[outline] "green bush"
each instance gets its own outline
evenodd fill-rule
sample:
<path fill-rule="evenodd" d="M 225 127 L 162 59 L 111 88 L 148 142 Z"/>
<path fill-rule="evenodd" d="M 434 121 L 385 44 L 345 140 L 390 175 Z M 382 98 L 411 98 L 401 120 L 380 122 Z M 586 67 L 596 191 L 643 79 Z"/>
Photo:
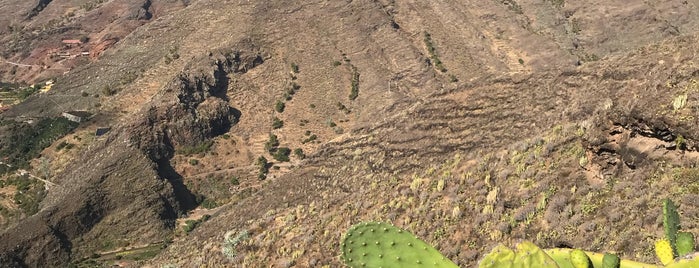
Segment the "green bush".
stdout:
<path fill-rule="evenodd" d="M 284 124 L 283 121 L 276 117 L 274 117 L 272 124 L 273 129 L 277 129 L 282 128 Z"/>
<path fill-rule="evenodd" d="M 277 100 L 275 104 L 275 111 L 279 113 L 283 113 L 285 109 L 285 105 L 283 101 Z"/>
<path fill-rule="evenodd" d="M 360 75 L 356 67 L 352 66 L 352 73 L 351 88 L 351 92 L 349 96 L 350 101 L 351 100 L 355 100 L 358 96 L 359 92 L 359 79 Z"/>
<path fill-rule="evenodd" d="M 214 143 L 214 141 L 212 140 L 208 140 L 193 146 L 184 146 L 177 150 L 177 153 L 183 154 L 184 155 L 189 156 L 194 154 L 205 153 L 210 151 Z"/>
<path fill-rule="evenodd" d="M 316 140 L 317 139 L 317 135 L 314 134 L 312 135 L 308 138 L 302 141 L 302 144 L 308 143 Z"/>
<path fill-rule="evenodd" d="M 0 154 L 9 160 L 4 161 L 14 167 L 6 171 L 28 167 L 28 162 L 32 159 L 38 157 L 41 151 L 52 144 L 56 140 L 64 136 L 77 127 L 79 124 L 62 117 L 57 118 L 46 118 L 42 119 L 34 126 L 24 123 L 13 122 L 7 125 L 7 135 L 0 139 Z"/>
<path fill-rule="evenodd" d="M 280 144 L 276 135 L 270 133 L 268 141 L 265 144 L 265 150 L 266 150 L 271 153 L 272 152 L 276 149 L 276 147 Z"/>
<path fill-rule="evenodd" d="M 212 209 L 218 206 L 218 205 L 214 200 L 207 198 L 205 198 L 201 203 L 200 205 L 204 208 L 208 209 Z"/>
<path fill-rule="evenodd" d="M 290 161 L 289 154 L 290 156 L 291 151 L 289 148 L 285 147 L 280 147 L 274 152 L 273 157 L 276 160 L 282 162 L 286 162 Z"/>
<path fill-rule="evenodd" d="M 294 154 L 300 159 L 304 159 L 305 157 L 305 155 L 302 149 L 300 148 L 298 148 L 294 150 Z"/>
<path fill-rule="evenodd" d="M 268 160 L 263 156 L 261 156 L 257 159 L 256 164 L 259 169 L 258 175 L 258 179 L 263 180 L 265 179 L 269 171 L 269 167 Z"/>

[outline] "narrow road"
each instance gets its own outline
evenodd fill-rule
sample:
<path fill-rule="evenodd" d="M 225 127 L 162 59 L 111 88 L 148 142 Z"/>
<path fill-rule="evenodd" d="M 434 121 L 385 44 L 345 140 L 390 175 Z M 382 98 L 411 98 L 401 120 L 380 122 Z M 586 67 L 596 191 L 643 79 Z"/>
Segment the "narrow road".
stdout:
<path fill-rule="evenodd" d="M 55 186 L 62 188 L 60 185 L 44 179 L 40 177 L 34 175 L 25 170 L 21 169 L 19 171 L 18 169 L 16 173 L 19 177 L 20 176 L 26 175 L 30 177 L 38 180 L 44 183 L 45 187 L 45 190 L 47 191 L 49 190 L 49 186 L 53 187 L 57 187 Z"/>

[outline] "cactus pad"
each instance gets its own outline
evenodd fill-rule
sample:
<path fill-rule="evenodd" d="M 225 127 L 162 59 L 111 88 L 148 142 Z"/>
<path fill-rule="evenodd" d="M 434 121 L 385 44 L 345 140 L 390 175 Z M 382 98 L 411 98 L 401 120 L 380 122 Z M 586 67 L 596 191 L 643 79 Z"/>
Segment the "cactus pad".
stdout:
<path fill-rule="evenodd" d="M 677 235 L 676 249 L 679 256 L 683 256 L 693 252 L 694 251 L 695 243 L 694 237 L 692 233 L 686 232 L 679 232 Z"/>
<path fill-rule="evenodd" d="M 584 252 L 584 251 L 577 249 L 576 249 L 570 252 L 570 261 L 575 268 L 591 268 L 592 266 L 590 259 Z"/>
<path fill-rule="evenodd" d="M 530 268 L 557 268 L 559 267 L 554 260 L 549 257 L 545 252 L 531 242 L 521 242 L 516 247 L 516 251 L 513 251 L 502 245 L 500 245 L 495 248 L 480 262 L 479 267 L 482 268 Z"/>
<path fill-rule="evenodd" d="M 543 250 L 550 256 L 554 259 L 560 268 L 578 268 L 572 264 L 571 256 L 574 249 L 564 248 L 552 248 Z M 620 268 L 660 268 L 661 266 L 628 260 L 620 260 Z M 600 268 L 603 267 L 604 255 L 599 253 L 584 251 L 584 252 L 590 260 L 592 264 L 590 267 Z M 686 268 L 684 267 L 676 267 L 679 268 Z"/>
<path fill-rule="evenodd" d="M 666 239 L 662 239 L 655 242 L 655 251 L 656 255 L 663 265 L 667 265 L 672 262 L 674 258 L 672 249 L 670 241 Z"/>
<path fill-rule="evenodd" d="M 663 201 L 663 222 L 665 235 L 672 249 L 673 257 L 677 257 L 676 241 L 677 233 L 680 227 L 679 222 L 679 215 L 676 209 L 676 207 L 672 200 L 666 198 Z"/>
<path fill-rule="evenodd" d="M 427 244 L 410 233 L 387 223 L 368 222 L 355 225 L 349 229 L 345 236 L 341 245 L 342 254 L 342 258 L 346 265 L 353 268 L 366 267 L 381 267 L 385 268 L 396 267 L 445 267 L 456 268 L 458 266 L 445 257 L 433 247 Z"/>
<path fill-rule="evenodd" d="M 608 253 L 604 254 L 602 261 L 602 267 L 605 268 L 619 268 L 620 266 L 620 260 L 618 256 L 614 254 L 613 254 Z"/>

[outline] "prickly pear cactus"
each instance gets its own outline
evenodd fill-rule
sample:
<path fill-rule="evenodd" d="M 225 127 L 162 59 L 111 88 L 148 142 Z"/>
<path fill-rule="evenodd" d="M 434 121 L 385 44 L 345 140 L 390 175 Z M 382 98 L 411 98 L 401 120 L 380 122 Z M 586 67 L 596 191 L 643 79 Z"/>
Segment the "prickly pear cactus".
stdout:
<path fill-rule="evenodd" d="M 574 266 L 571 259 L 572 252 L 577 250 L 565 248 L 552 248 L 543 250 L 553 259 L 554 259 L 560 268 L 579 268 Z M 625 268 L 660 268 L 661 266 L 628 260 L 620 260 L 618 267 Z M 584 251 L 584 253 L 589 259 L 592 264 L 593 265 L 589 267 L 599 268 L 604 267 L 604 255 L 599 253 L 594 252 Z"/>
<path fill-rule="evenodd" d="M 614 254 L 607 253 L 605 254 L 604 255 L 602 261 L 602 268 L 619 268 L 620 266 L 620 260 L 618 256 Z"/>
<path fill-rule="evenodd" d="M 493 249 L 479 264 L 479 268 L 555 268 L 559 268 L 555 261 L 551 258 L 542 250 L 531 242 L 521 242 L 516 247 L 516 251 L 513 251 L 502 245 L 500 245 Z"/>
<path fill-rule="evenodd" d="M 381 267 L 385 268 L 396 267 L 444 267 L 457 268 L 458 266 L 445 257 L 433 247 L 427 244 L 410 233 L 387 223 L 369 222 L 355 225 L 349 229 L 345 236 L 341 245 L 342 254 L 342 258 L 346 265 L 353 268 L 366 267 Z"/>
<path fill-rule="evenodd" d="M 479 268 L 490 267 L 501 267 L 505 268 L 505 267 L 509 268 L 514 266 L 513 262 L 515 258 L 515 252 L 502 244 L 501 244 L 496 247 L 480 261 Z"/>
<path fill-rule="evenodd" d="M 686 232 L 679 232 L 677 235 L 677 240 L 676 244 L 677 252 L 679 256 L 684 256 L 694 251 L 695 243 L 694 237 L 692 233 Z"/>
<path fill-rule="evenodd" d="M 665 268 L 694 268 L 699 267 L 699 253 L 694 253 L 693 255 L 689 255 L 678 259 L 665 266 Z"/>
<path fill-rule="evenodd" d="M 655 242 L 655 251 L 656 255 L 663 265 L 667 265 L 672 262 L 674 258 L 672 249 L 670 241 L 667 239 L 662 239 Z"/>
<path fill-rule="evenodd" d="M 592 265 L 590 259 L 584 252 L 584 251 L 577 249 L 576 249 L 570 252 L 570 261 L 575 268 L 592 268 Z"/>
<path fill-rule="evenodd" d="M 679 220 L 679 215 L 676 209 L 676 207 L 672 200 L 666 198 L 663 201 L 663 218 L 664 230 L 666 238 L 669 242 L 672 249 L 673 258 L 678 256 L 676 246 L 677 233 L 680 227 Z"/>

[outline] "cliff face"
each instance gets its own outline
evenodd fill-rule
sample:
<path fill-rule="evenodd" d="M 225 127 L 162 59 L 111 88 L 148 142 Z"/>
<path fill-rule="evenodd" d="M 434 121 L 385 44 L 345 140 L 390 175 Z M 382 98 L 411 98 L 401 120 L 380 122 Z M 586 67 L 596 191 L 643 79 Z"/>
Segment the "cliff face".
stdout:
<path fill-rule="evenodd" d="M 220 51 L 195 61 L 161 90 L 145 108 L 131 116 L 132 120 L 116 128 L 109 138 L 88 151 L 54 180 L 58 185 L 51 188 L 40 212 L 0 235 L 0 262 L 35 267 L 60 266 L 70 261 L 71 257 L 88 255 L 104 248 L 104 244 L 141 244 L 162 241 L 171 231 L 178 216 L 195 205 L 194 198 L 182 183 L 181 178 L 171 167 L 169 160 L 178 146 L 194 146 L 217 135 L 224 133 L 237 122 L 240 113 L 228 104 L 225 95 L 228 84 L 227 73 L 244 71 L 262 62 L 257 55 L 242 57 L 240 52 Z"/>

